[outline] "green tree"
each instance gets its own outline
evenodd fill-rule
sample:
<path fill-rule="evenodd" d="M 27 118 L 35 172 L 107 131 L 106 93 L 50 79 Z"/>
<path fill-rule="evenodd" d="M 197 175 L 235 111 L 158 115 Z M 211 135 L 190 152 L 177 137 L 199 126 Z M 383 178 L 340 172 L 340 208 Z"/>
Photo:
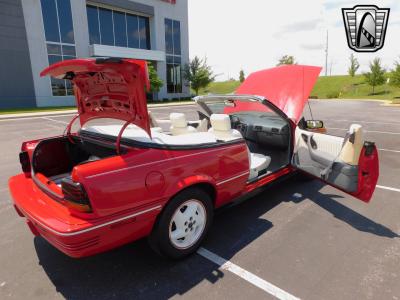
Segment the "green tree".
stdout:
<path fill-rule="evenodd" d="M 298 64 L 295 61 L 295 60 L 294 56 L 289 55 L 285 55 L 281 57 L 278 62 L 277 66 L 284 65 L 289 65 Z"/>
<path fill-rule="evenodd" d="M 243 70 L 244 69 L 241 69 L 239 75 L 239 81 L 242 83 L 245 79 L 245 74 Z"/>
<path fill-rule="evenodd" d="M 371 87 L 372 85 L 372 94 L 376 93 L 375 92 L 375 87 L 384 84 L 386 79 L 385 74 L 386 70 L 381 66 L 381 62 L 380 58 L 376 58 L 371 62 L 370 63 L 370 72 L 368 72 L 364 73 L 366 83 L 367 82 Z"/>
<path fill-rule="evenodd" d="M 198 95 L 199 90 L 206 87 L 215 80 L 215 76 L 212 71 L 210 66 L 207 65 L 207 58 L 201 59 L 199 57 L 195 56 L 189 63 L 185 65 L 183 71 L 183 75 L 184 79 L 188 82 L 191 88 L 195 91 L 196 95 Z"/>
<path fill-rule="evenodd" d="M 353 53 L 352 53 L 349 58 L 350 62 L 350 66 L 348 70 L 348 74 L 352 77 L 354 77 L 356 73 L 360 66 L 358 61 L 357 58 L 354 57 Z"/>
<path fill-rule="evenodd" d="M 400 63 L 399 61 L 395 61 L 395 67 L 392 71 L 391 77 L 390 84 L 397 87 L 400 87 Z"/>
<path fill-rule="evenodd" d="M 150 92 L 159 92 L 164 83 L 163 82 L 158 76 L 157 72 L 155 68 L 152 63 L 148 63 L 148 69 L 150 85 Z"/>

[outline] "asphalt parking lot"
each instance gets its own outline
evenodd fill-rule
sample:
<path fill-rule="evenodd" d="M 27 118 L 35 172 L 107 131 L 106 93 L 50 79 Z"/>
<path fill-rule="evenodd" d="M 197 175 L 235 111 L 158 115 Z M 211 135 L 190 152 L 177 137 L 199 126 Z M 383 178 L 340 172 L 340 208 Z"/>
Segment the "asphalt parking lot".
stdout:
<path fill-rule="evenodd" d="M 33 237 L 23 219 L 18 217 L 11 204 L 7 186 L 8 177 L 20 172 L 18 154 L 21 141 L 60 134 L 71 117 L 62 115 L 22 119 L 0 120 L 1 155 L 0 160 L 0 299 L 117 299 L 155 298 L 160 299 L 173 297 L 219 299 L 255 298 L 274 299 L 273 293 L 282 299 L 370 299 L 400 299 L 400 108 L 383 106 L 381 102 L 361 101 L 326 101 L 311 102 L 314 118 L 323 120 L 330 133 L 342 136 L 353 122 L 363 125 L 368 140 L 375 141 L 379 149 L 380 165 L 380 179 L 371 203 L 366 204 L 316 180 L 304 183 L 291 179 L 273 186 L 261 194 L 237 206 L 221 210 L 216 217 L 208 238 L 205 242 L 203 255 L 196 254 L 180 262 L 167 261 L 153 253 L 144 239 L 110 252 L 79 260 L 72 259 L 59 252 L 40 237 Z M 151 109 L 157 118 L 167 118 L 171 110 L 185 112 L 190 120 L 196 118 L 193 105 Z M 222 268 L 212 258 L 229 260 Z M 304 115 L 309 116 L 308 107 Z"/>

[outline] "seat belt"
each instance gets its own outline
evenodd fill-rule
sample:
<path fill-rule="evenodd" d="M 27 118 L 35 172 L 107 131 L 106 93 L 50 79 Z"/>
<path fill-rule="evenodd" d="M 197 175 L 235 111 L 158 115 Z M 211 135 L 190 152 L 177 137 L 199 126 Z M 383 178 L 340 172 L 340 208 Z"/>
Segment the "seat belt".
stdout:
<path fill-rule="evenodd" d="M 345 136 L 343 141 L 341 149 L 337 155 L 331 163 L 324 169 L 320 172 L 320 175 L 322 179 L 326 181 L 328 178 L 332 170 L 334 164 L 339 157 L 343 149 L 343 148 L 347 141 L 349 141 L 354 144 L 354 133 L 351 133 L 348 131 Z"/>

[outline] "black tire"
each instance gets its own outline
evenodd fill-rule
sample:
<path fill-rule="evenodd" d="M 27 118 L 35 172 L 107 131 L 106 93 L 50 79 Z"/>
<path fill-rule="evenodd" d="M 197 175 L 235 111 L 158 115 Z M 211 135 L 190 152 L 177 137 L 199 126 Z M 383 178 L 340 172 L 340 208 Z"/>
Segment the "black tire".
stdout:
<path fill-rule="evenodd" d="M 213 204 L 210 195 L 200 188 L 189 188 L 174 196 L 161 213 L 158 219 L 149 238 L 150 245 L 154 251 L 163 256 L 173 259 L 181 259 L 195 252 L 199 247 L 204 238 L 207 234 L 212 222 L 213 216 Z M 205 210 L 206 215 L 205 222 L 205 226 L 201 234 L 195 243 L 189 247 L 184 249 L 180 249 L 174 246 L 174 245 L 171 241 L 169 233 L 171 220 L 179 207 L 187 201 L 193 199 L 200 201 Z"/>

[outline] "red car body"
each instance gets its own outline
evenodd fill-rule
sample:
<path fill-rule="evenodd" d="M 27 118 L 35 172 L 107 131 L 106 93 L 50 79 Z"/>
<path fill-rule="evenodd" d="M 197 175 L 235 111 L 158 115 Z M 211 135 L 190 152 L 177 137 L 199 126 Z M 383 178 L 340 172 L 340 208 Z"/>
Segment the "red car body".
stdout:
<path fill-rule="evenodd" d="M 227 204 L 296 170 L 291 164 L 257 180 L 249 182 L 249 161 L 246 143 L 243 139 L 233 143 L 221 143 L 212 147 L 201 147 L 190 149 L 174 149 L 120 146 L 123 128 L 116 140 L 105 142 L 124 149 L 122 153 L 93 162 L 74 166 L 71 174 L 72 182 L 82 185 L 90 204 L 90 210 L 81 209 L 82 205 L 69 202 L 60 187 L 40 173 L 33 174 L 31 165 L 39 140 L 26 142 L 22 145 L 22 157 L 23 173 L 10 178 L 9 185 L 16 211 L 25 219 L 33 234 L 41 236 L 54 246 L 71 257 L 83 257 L 106 251 L 149 235 L 164 208 L 173 197 L 186 188 L 196 186 L 206 191 L 212 197 L 214 208 Z M 151 135 L 144 88 L 148 83 L 146 65 L 140 61 L 129 60 L 115 61 L 103 61 L 88 59 L 59 62 L 45 70 L 41 74 L 73 80 L 81 125 L 95 118 L 114 118 L 135 124 Z M 273 109 L 280 110 L 294 132 L 309 94 L 320 70 L 315 67 L 294 66 L 273 69 L 256 73 L 250 76 L 238 90 L 239 94 L 256 94 L 269 100 L 269 108 L 260 102 L 240 103 L 225 108 L 225 113 L 229 114 L 235 111 L 251 110 L 266 111 Z M 363 148 L 359 166 L 360 177 L 357 190 L 349 193 L 366 202 L 370 201 L 378 176 L 378 161 L 376 149 Z M 56 156 L 59 151 L 56 144 L 50 144 L 48 151 Z M 58 159 L 58 164 L 64 164 L 61 153 Z M 291 152 L 295 143 L 292 133 Z M 366 157 L 364 151 L 372 152 Z M 67 138 L 77 137 L 76 133 Z"/>

